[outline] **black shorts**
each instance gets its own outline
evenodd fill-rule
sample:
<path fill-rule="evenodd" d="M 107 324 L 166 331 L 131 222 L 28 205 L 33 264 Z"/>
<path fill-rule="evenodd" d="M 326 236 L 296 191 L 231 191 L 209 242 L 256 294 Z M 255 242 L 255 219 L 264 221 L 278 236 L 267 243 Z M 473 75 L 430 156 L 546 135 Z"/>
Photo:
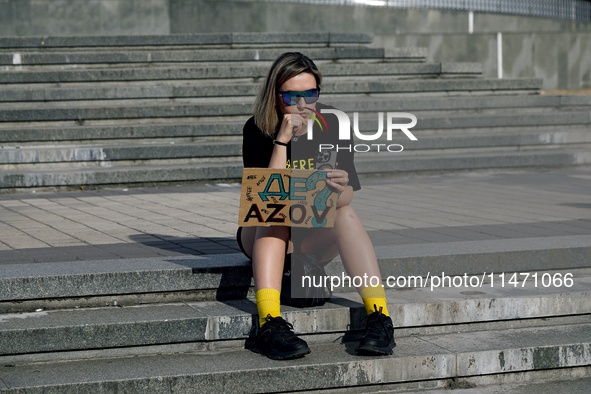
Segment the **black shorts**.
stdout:
<path fill-rule="evenodd" d="M 250 255 L 249 257 L 243 246 L 241 238 L 241 234 L 243 229 L 243 227 L 239 227 L 237 231 L 236 238 L 238 244 L 243 254 L 250 260 L 252 260 Z"/>

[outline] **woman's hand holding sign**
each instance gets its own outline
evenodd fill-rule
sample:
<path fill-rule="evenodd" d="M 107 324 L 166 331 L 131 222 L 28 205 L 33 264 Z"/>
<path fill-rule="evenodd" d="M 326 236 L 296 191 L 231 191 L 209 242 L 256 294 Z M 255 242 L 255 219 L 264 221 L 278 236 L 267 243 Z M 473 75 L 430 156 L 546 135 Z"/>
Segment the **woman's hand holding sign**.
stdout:
<path fill-rule="evenodd" d="M 327 182 L 328 186 L 340 195 L 337 201 L 337 208 L 349 204 L 352 198 L 352 194 L 353 192 L 352 187 L 348 186 L 349 179 L 346 171 L 338 169 L 332 169 L 327 175 Z"/>
<path fill-rule="evenodd" d="M 330 171 L 327 175 L 327 182 L 337 193 L 341 193 L 345 191 L 346 186 L 347 186 L 349 181 L 348 177 L 348 173 L 343 170 L 335 169 Z"/>

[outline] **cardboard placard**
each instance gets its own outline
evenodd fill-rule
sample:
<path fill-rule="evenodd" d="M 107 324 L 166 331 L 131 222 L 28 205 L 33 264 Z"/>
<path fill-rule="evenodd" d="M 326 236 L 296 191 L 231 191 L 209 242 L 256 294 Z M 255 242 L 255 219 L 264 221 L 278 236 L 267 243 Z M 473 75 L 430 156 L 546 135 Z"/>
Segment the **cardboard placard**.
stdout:
<path fill-rule="evenodd" d="M 337 194 L 329 189 L 326 181 L 327 171 L 256 168 L 245 168 L 243 172 L 240 203 L 239 226 L 271 226 L 269 225 L 300 227 L 333 227 L 336 213 Z"/>

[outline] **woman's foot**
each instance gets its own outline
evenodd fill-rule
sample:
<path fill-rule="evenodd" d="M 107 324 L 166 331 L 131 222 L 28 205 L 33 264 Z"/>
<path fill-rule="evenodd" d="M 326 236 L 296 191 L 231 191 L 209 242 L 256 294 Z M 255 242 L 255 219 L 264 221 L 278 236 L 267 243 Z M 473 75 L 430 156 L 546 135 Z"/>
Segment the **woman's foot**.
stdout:
<path fill-rule="evenodd" d="M 295 335 L 293 331 L 293 326 L 280 317 L 271 317 L 271 315 L 267 315 L 265 324 L 258 330 L 256 339 L 255 350 L 263 354 L 272 359 L 279 360 L 292 359 L 302 357 L 311 352 L 306 342 Z"/>
<path fill-rule="evenodd" d="M 396 344 L 394 338 L 394 330 L 392 321 L 390 317 L 383 314 L 380 306 L 379 312 L 374 304 L 375 311 L 367 316 L 366 328 L 357 348 L 356 347 L 356 352 L 362 355 L 391 355 Z"/>

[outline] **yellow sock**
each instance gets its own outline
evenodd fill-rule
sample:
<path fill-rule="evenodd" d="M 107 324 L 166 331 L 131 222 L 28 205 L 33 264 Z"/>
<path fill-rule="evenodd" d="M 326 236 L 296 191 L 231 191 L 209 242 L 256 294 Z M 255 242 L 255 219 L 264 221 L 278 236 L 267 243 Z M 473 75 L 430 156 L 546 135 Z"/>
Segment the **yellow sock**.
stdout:
<path fill-rule="evenodd" d="M 375 312 L 374 304 L 378 311 L 382 308 L 382 312 L 385 316 L 389 316 L 387 309 L 387 302 L 385 292 L 382 284 L 375 287 L 369 286 L 365 288 L 360 291 L 360 295 L 362 298 L 366 311 L 368 315 Z"/>
<path fill-rule="evenodd" d="M 259 328 L 266 322 L 265 319 L 269 314 L 273 317 L 280 317 L 280 293 L 278 290 L 271 288 L 265 288 L 257 291 L 255 295 L 256 297 L 256 302 L 259 315 Z"/>

